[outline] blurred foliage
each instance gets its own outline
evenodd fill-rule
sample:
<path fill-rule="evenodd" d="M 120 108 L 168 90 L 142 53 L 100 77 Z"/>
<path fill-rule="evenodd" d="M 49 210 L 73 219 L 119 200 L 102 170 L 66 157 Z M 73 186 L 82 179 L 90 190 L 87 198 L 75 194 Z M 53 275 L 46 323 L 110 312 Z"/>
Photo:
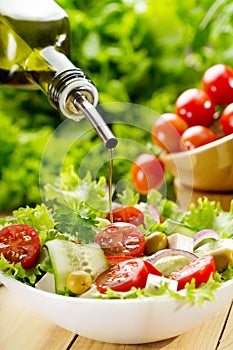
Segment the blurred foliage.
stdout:
<path fill-rule="evenodd" d="M 91 77 L 98 89 L 100 103 L 119 101 L 133 103 L 146 106 L 160 113 L 173 110 L 174 101 L 180 92 L 191 86 L 200 86 L 200 79 L 205 69 L 214 64 L 221 63 L 232 65 L 233 7 L 232 0 L 190 0 L 182 1 L 166 0 L 162 1 L 146 0 L 98 0 L 56 0 L 69 14 L 71 29 L 71 60 Z M 29 91 L 15 90 L 5 87 L 0 87 L 0 115 L 1 119 L 0 138 L 0 211 L 8 211 L 22 205 L 40 202 L 39 174 L 41 155 L 49 137 L 64 119 L 50 105 L 42 91 Z M 66 163 L 74 163 L 77 169 L 87 151 L 100 141 L 92 134 L 89 139 L 75 144 L 70 151 Z M 120 160 L 114 166 L 115 178 L 129 178 L 129 162 Z M 146 144 L 148 140 L 146 136 L 137 133 L 137 138 Z M 125 128 L 117 131 L 132 136 L 132 131 Z"/>

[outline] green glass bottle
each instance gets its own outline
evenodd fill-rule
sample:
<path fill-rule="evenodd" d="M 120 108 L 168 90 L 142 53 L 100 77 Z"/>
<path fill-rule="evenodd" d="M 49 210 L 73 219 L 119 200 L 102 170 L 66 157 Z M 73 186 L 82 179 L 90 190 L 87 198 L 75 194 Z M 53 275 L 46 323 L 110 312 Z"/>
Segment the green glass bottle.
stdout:
<path fill-rule="evenodd" d="M 108 148 L 114 148 L 118 142 L 107 126 L 95 108 L 98 102 L 98 92 L 95 86 L 82 70 L 74 66 L 69 59 L 70 51 L 70 29 L 68 16 L 64 10 L 53 0 L 9 0 L 0 2 L 0 84 L 11 86 L 17 88 L 31 88 L 40 87 L 48 96 L 50 103 L 66 117 L 78 121 L 85 115 L 91 123 Z"/>

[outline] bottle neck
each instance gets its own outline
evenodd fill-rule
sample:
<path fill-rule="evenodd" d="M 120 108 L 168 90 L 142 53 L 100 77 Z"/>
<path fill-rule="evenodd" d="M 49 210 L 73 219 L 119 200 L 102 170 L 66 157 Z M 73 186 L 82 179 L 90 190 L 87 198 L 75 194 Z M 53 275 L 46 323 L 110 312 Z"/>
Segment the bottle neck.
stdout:
<path fill-rule="evenodd" d="M 49 47 L 42 50 L 40 55 L 53 70 L 54 76 L 48 83 L 47 94 L 51 105 L 60 111 L 65 117 L 78 121 L 84 117 L 88 119 L 91 124 L 108 149 L 112 149 L 116 147 L 117 143 L 117 140 L 108 127 L 101 116 L 96 109 L 98 101 L 98 92 L 94 85 L 81 69 L 75 67 L 64 54 L 60 53 L 53 47 Z"/>
<path fill-rule="evenodd" d="M 92 105 L 96 106 L 98 102 L 98 92 L 94 85 L 81 69 L 77 68 L 68 58 L 66 55 L 56 49 L 52 45 L 39 51 L 35 51 L 30 55 L 24 68 L 27 73 L 30 80 L 40 86 L 41 88 L 48 96 L 49 101 L 53 107 L 59 110 L 65 117 L 76 120 L 80 120 L 83 116 L 83 113 L 74 106 L 72 96 L 77 92 L 81 92 Z M 30 68 L 35 66 L 35 59 L 39 69 L 36 71 Z"/>

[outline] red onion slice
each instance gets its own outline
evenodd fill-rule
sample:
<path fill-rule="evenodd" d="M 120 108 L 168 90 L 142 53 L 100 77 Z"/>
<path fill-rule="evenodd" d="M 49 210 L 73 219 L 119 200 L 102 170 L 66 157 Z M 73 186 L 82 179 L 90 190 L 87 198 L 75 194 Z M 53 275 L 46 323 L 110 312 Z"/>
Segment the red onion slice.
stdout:
<path fill-rule="evenodd" d="M 219 238 L 218 234 L 213 230 L 211 229 L 204 229 L 196 233 L 193 237 L 194 244 L 193 247 L 194 249 L 198 248 L 201 244 L 204 244 L 204 241 L 208 239 L 208 240 L 211 239 L 218 240 Z"/>
<path fill-rule="evenodd" d="M 146 260 L 152 264 L 153 264 L 159 260 L 160 259 L 165 257 L 177 255 L 178 256 L 183 256 L 189 258 L 191 259 L 189 260 L 193 260 L 197 259 L 197 256 L 195 254 L 188 251 L 183 250 L 179 249 L 164 249 L 158 251 L 148 258 Z"/>

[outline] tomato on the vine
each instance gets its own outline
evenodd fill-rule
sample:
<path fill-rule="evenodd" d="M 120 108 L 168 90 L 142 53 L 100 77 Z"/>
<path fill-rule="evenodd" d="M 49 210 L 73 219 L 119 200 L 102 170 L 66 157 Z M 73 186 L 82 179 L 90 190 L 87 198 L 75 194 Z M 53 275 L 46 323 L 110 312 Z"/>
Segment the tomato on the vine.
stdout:
<path fill-rule="evenodd" d="M 149 273 L 154 274 L 160 276 L 162 275 L 153 265 L 138 258 L 135 258 L 121 262 L 112 266 L 107 270 L 100 274 L 97 278 L 95 282 L 97 289 L 102 293 L 106 293 L 108 287 L 112 289 L 112 290 L 121 292 L 125 292 L 129 291 L 132 287 L 139 288 L 145 288 L 147 279 Z"/>
<path fill-rule="evenodd" d="M 233 133 L 233 103 L 232 103 L 225 107 L 221 114 L 220 119 L 220 124 L 222 127 L 223 131 L 225 135 L 229 135 L 229 134 Z"/>
<path fill-rule="evenodd" d="M 206 255 L 192 261 L 181 269 L 177 271 L 170 273 L 168 277 L 169 277 L 178 282 L 178 290 L 180 290 L 184 288 L 186 284 L 186 283 L 190 283 L 194 278 L 195 280 L 195 286 L 196 288 L 202 284 L 203 283 L 207 283 L 210 277 L 216 270 L 214 259 L 211 255 Z"/>
<path fill-rule="evenodd" d="M 203 126 L 198 125 L 189 128 L 185 131 L 181 137 L 181 140 L 182 148 L 186 150 L 191 150 L 216 140 L 217 138 L 215 134 L 208 128 Z"/>
<path fill-rule="evenodd" d="M 142 211 L 132 206 L 122 206 L 124 207 L 119 207 L 112 210 L 113 223 L 114 222 L 124 222 L 133 224 L 137 226 L 145 224 L 144 223 L 144 215 Z M 108 213 L 106 218 L 110 221 L 111 217 L 110 213 Z"/>
<path fill-rule="evenodd" d="M 225 64 L 217 64 L 207 69 L 202 78 L 202 84 L 205 91 L 212 97 L 216 104 L 223 105 L 228 104 L 233 102 L 233 69 Z"/>
<path fill-rule="evenodd" d="M 188 128 L 188 125 L 184 119 L 174 113 L 164 113 L 157 119 L 152 128 L 152 138 L 153 142 L 161 148 L 169 152 L 176 152 L 180 151 L 180 137 L 184 131 Z"/>
<path fill-rule="evenodd" d="M 39 255 L 40 251 L 40 241 L 39 236 L 36 230 L 32 227 L 25 224 L 15 224 L 3 228 L 0 232 L 0 253 L 5 257 L 8 262 L 13 264 L 17 263 L 21 263 L 23 268 L 28 269 L 32 267 Z"/>
<path fill-rule="evenodd" d="M 105 227 L 97 234 L 95 238 L 95 242 L 98 243 L 103 250 L 106 256 L 127 256 L 140 257 L 144 253 L 145 247 L 145 238 L 142 232 L 138 228 L 138 227 L 132 224 L 123 222 L 116 222 Z"/>
<path fill-rule="evenodd" d="M 142 194 L 146 194 L 152 189 L 157 189 L 161 187 L 165 179 L 165 174 L 164 165 L 155 155 L 148 153 L 143 153 L 136 158 L 132 165 L 131 170 L 131 176 L 132 182 L 135 188 L 138 192 Z"/>
<path fill-rule="evenodd" d="M 178 97 L 175 103 L 175 108 L 176 112 L 180 117 L 184 119 L 189 126 L 199 125 L 206 126 L 210 125 L 214 119 L 215 108 L 215 104 L 212 98 L 204 91 L 196 88 L 192 88 L 185 91 Z"/>

